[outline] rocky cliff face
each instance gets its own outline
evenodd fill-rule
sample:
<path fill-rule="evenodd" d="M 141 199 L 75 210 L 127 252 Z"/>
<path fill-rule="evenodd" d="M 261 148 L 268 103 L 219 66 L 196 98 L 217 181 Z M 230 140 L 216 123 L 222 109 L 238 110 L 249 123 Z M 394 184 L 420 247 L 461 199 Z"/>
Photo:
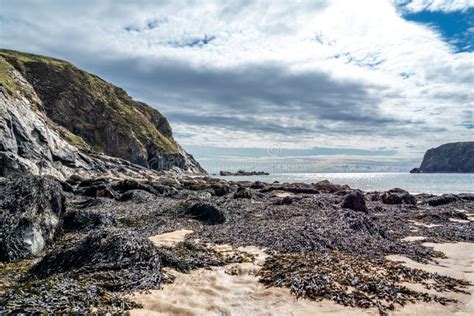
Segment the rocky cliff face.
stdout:
<path fill-rule="evenodd" d="M 85 173 L 90 176 L 106 172 L 123 170 L 130 174 L 139 173 L 148 173 L 146 169 L 161 170 L 179 170 L 197 173 L 205 172 L 196 161 L 179 146 L 173 138 L 169 123 L 159 112 L 143 103 L 132 100 L 123 90 L 110 84 L 95 76 L 80 70 L 67 62 L 45 57 L 4 50 L 0 51 L 0 177 L 27 171 L 34 174 L 49 174 L 62 178 L 74 173 Z"/>
<path fill-rule="evenodd" d="M 422 162 L 420 168 L 415 168 L 410 172 L 412 173 L 474 173 L 474 142 L 458 142 L 456 143 L 450 143 L 439 146 L 439 147 L 428 150 L 425 154 Z"/>

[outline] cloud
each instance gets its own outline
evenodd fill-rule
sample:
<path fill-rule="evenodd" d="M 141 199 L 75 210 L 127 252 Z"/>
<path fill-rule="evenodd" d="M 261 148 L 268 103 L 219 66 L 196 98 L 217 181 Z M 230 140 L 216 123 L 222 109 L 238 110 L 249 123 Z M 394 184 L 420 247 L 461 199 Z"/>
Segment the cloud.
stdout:
<path fill-rule="evenodd" d="M 465 11 L 471 8 L 474 8 L 474 1 L 470 0 L 407 0 L 399 0 L 395 2 L 399 5 L 405 10 L 414 13 L 423 11 L 438 12 L 436 11 L 446 12 Z"/>
<path fill-rule="evenodd" d="M 401 7 L 411 12 L 430 11 L 463 12 L 472 5 L 472 1 L 393 1 L 389 0 L 357 1 L 233 1 L 226 3 L 219 1 L 182 2 L 170 1 L 95 1 L 89 0 L 67 3 L 60 1 L 14 1 L 0 0 L 0 41 L 8 48 L 55 56 L 65 59 L 124 88 L 134 97 L 145 101 L 162 111 L 170 120 L 178 140 L 187 145 L 266 148 L 270 144 L 276 143 L 283 148 L 356 147 L 368 150 L 383 146 L 405 157 L 419 156 L 424 150 L 444 142 L 472 139 L 472 117 L 473 99 L 473 54 L 469 52 L 458 53 L 435 27 L 406 20 L 400 12 Z"/>

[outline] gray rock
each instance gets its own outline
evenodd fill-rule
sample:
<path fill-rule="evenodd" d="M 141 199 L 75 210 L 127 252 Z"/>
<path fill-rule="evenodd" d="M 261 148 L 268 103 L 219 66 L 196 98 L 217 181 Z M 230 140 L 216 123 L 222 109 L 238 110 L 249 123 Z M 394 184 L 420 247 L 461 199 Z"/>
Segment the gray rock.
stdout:
<path fill-rule="evenodd" d="M 0 261 L 11 261 L 24 258 L 28 258 L 39 253 L 53 238 L 61 216 L 63 212 L 65 199 L 60 183 L 52 179 L 44 177 L 31 176 L 27 175 L 11 180 L 0 187 Z"/>
<path fill-rule="evenodd" d="M 207 225 L 212 225 L 221 224 L 225 223 L 226 219 L 222 211 L 210 204 L 206 203 L 197 203 L 184 210 L 181 214 L 181 216 L 188 217 L 198 220 L 203 223 Z"/>
<path fill-rule="evenodd" d="M 234 199 L 244 198 L 246 199 L 250 199 L 252 198 L 252 194 L 250 190 L 247 188 L 243 187 L 239 187 L 235 193 L 234 194 Z"/>
<path fill-rule="evenodd" d="M 395 204 L 393 205 L 405 204 L 416 205 L 417 203 L 416 197 L 410 194 L 406 191 L 398 188 L 395 188 L 383 193 L 380 197 L 382 202 L 385 204 Z"/>
<path fill-rule="evenodd" d="M 361 212 L 368 213 L 368 211 L 363 193 L 359 191 L 353 191 L 347 195 L 346 196 L 342 204 L 342 207 L 345 208 L 351 209 L 355 211 Z"/>

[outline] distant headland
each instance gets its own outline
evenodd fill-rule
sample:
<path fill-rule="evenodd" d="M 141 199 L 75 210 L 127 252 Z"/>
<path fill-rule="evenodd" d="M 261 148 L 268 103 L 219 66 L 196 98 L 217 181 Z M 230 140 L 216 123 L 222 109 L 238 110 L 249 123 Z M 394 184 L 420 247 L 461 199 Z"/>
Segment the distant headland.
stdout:
<path fill-rule="evenodd" d="M 450 143 L 442 145 L 436 148 L 429 149 L 425 154 L 422 162 L 419 168 L 415 168 L 410 171 L 410 173 L 474 173 L 474 142 L 457 142 L 455 143 Z"/>

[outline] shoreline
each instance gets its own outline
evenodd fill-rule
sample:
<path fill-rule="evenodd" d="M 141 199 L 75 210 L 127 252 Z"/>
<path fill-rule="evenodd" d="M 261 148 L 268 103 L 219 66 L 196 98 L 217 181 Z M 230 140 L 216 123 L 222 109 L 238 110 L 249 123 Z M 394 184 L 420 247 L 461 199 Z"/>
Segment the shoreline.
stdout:
<path fill-rule="evenodd" d="M 402 264 L 385 259 L 392 255 L 400 255 L 421 264 L 442 259 L 443 253 L 425 243 L 451 244 L 463 242 L 473 246 L 474 195 L 458 195 L 436 196 L 428 194 L 414 195 L 397 188 L 383 192 L 365 192 L 326 181 L 314 183 L 268 183 L 248 181 L 236 182 L 213 178 L 181 175 L 164 175 L 159 178 L 144 181 L 100 178 L 94 179 L 73 179 L 62 183 L 50 178 L 26 176 L 0 182 L 0 190 L 6 200 L 0 201 L 11 214 L 19 211 L 37 227 L 56 227 L 37 231 L 45 247 L 27 260 L 13 259 L 11 263 L 0 264 L 0 311 L 11 312 L 53 311 L 120 313 L 127 311 L 141 315 L 147 310 L 189 314 L 200 311 L 235 314 L 247 313 L 264 314 L 265 310 L 277 306 L 282 314 L 301 313 L 316 309 L 324 313 L 342 312 L 399 313 L 402 305 L 413 306 L 412 302 L 430 301 L 429 305 L 458 306 L 451 299 L 423 289 L 435 284 L 440 294 L 466 290 L 466 280 L 445 277 L 413 268 L 403 268 Z M 207 301 L 195 302 L 194 297 L 209 296 Z M 416 285 L 413 291 L 406 290 L 405 282 Z M 129 294 L 151 291 L 152 296 Z M 57 300 L 60 292 L 65 301 Z M 31 209 L 44 215 L 38 217 Z"/>

